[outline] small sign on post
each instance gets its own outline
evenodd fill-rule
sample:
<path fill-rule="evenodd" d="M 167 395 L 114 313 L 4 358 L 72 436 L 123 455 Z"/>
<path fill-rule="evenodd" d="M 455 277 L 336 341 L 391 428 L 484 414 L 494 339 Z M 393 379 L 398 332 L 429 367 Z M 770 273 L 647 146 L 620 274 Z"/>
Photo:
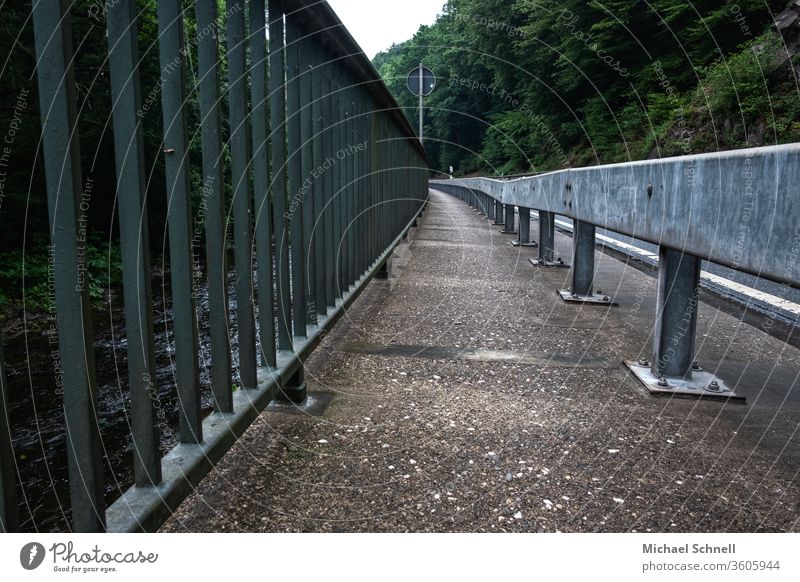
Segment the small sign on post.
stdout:
<path fill-rule="evenodd" d="M 421 143 L 423 140 L 423 96 L 429 95 L 434 89 L 436 84 L 436 80 L 435 76 L 431 70 L 425 67 L 421 64 L 409 73 L 407 79 L 407 87 L 412 94 L 419 97 L 419 138 Z"/>

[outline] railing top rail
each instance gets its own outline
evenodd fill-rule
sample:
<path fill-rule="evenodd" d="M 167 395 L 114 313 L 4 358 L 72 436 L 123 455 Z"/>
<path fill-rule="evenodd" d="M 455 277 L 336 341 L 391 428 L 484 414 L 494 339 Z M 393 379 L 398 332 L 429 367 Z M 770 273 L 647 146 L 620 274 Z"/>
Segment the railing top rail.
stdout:
<path fill-rule="evenodd" d="M 503 203 L 556 213 L 650 242 L 683 251 L 732 268 L 796 286 L 800 283 L 800 144 L 781 145 L 561 170 L 541 175 L 505 180 L 497 178 L 474 178 L 431 181 L 440 187 L 461 186 L 483 192 Z"/>
<path fill-rule="evenodd" d="M 402 109 L 386 86 L 377 70 L 326 0 L 284 0 L 284 7 L 287 14 L 296 13 L 301 16 L 302 25 L 309 33 L 313 33 L 321 38 L 332 58 L 340 58 L 345 62 L 356 78 L 364 82 L 365 86 L 375 99 L 377 104 L 384 108 L 397 123 L 401 131 L 416 142 L 414 146 L 427 162 L 427 156 L 417 134 Z"/>

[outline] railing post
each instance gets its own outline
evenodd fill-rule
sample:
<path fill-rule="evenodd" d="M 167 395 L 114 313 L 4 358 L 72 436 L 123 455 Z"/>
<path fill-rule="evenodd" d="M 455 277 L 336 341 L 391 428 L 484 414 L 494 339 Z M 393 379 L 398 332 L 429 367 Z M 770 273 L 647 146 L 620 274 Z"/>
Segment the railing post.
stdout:
<path fill-rule="evenodd" d="M 154 353 L 148 223 L 146 197 L 147 191 L 142 125 L 137 113 L 141 106 L 141 89 L 138 68 L 139 59 L 135 13 L 136 3 L 132 0 L 122 0 L 108 5 L 106 15 L 108 33 L 109 59 L 113 108 L 113 120 L 121 249 L 128 365 L 128 381 L 131 404 L 130 420 L 133 449 L 135 484 L 140 487 L 156 486 L 161 480 L 160 432 L 157 425 L 157 407 L 158 391 Z"/>
<path fill-rule="evenodd" d="M 64 2 L 45 2 L 40 0 L 33 3 L 33 23 L 37 62 L 36 67 L 40 103 L 43 156 L 47 193 L 51 242 L 50 257 L 54 278 L 59 364 L 63 373 L 62 379 L 73 530 L 77 532 L 97 532 L 106 529 L 103 476 L 96 404 L 95 368 L 88 288 L 81 272 L 79 254 L 85 251 L 79 243 L 80 198 L 82 190 L 81 159 L 78 133 L 70 17 Z"/>
<path fill-rule="evenodd" d="M 504 228 L 500 232 L 504 234 L 516 234 L 517 232 L 515 229 L 515 206 L 512 204 L 503 204 L 504 212 Z"/>
<path fill-rule="evenodd" d="M 216 34 L 198 34 L 199 100 L 200 107 L 203 177 L 202 193 L 205 204 L 206 266 L 208 289 L 208 313 L 211 350 L 211 385 L 218 411 L 229 412 L 232 408 L 230 339 L 228 334 L 229 322 L 227 280 L 228 266 L 226 247 L 225 220 L 224 170 L 222 141 L 219 63 L 219 48 Z M 217 0 L 198 0 L 195 6 L 198 31 L 213 30 L 217 25 Z"/>
<path fill-rule="evenodd" d="M 315 248 L 312 243 L 312 236 L 314 228 L 315 201 L 314 194 L 314 159 L 313 155 L 314 127 L 312 95 L 313 91 L 312 80 L 314 75 L 313 60 L 314 41 L 312 37 L 305 37 L 298 44 L 298 68 L 300 132 L 300 155 L 301 177 L 297 195 L 302 205 L 302 237 L 301 252 L 303 259 L 303 285 L 306 304 L 305 315 L 306 326 L 317 324 L 316 293 L 316 257 Z M 304 29 L 302 35 L 308 34 Z"/>
<path fill-rule="evenodd" d="M 495 207 L 496 207 L 494 199 L 487 195 L 487 219 L 491 220 L 495 220 Z"/>
<path fill-rule="evenodd" d="M 273 284 L 274 283 L 272 246 L 273 230 L 272 224 L 273 218 L 272 206 L 269 194 L 269 171 L 270 173 L 267 109 L 267 62 L 265 0 L 251 0 L 249 13 L 250 21 L 251 84 L 253 160 L 253 181 L 255 201 L 255 229 L 259 312 L 258 319 L 261 359 L 261 365 L 272 368 L 276 367 L 275 319 Z"/>
<path fill-rule="evenodd" d="M 303 219 L 305 203 L 302 196 L 303 166 L 302 138 L 303 124 L 300 69 L 301 35 L 300 29 L 301 15 L 295 12 L 286 13 L 286 64 L 287 76 L 286 81 L 287 103 L 288 190 L 289 202 L 288 209 L 290 237 L 291 275 L 291 297 L 293 328 L 293 337 L 305 337 L 307 333 L 307 301 L 305 280 L 304 229 Z"/>
<path fill-rule="evenodd" d="M 0 533 L 9 533 L 18 530 L 18 513 L 16 493 L 16 465 L 13 451 L 8 410 L 8 387 L 4 365 L 4 354 L 2 334 L 0 330 Z"/>
<path fill-rule="evenodd" d="M 524 207 L 518 207 L 519 217 L 519 235 L 518 240 L 512 241 L 512 245 L 517 246 L 526 246 L 535 247 L 539 244 L 530 240 L 531 209 Z"/>
<path fill-rule="evenodd" d="M 654 332 L 652 362 L 643 357 L 636 361 L 625 361 L 628 366 L 650 392 L 724 397 L 728 399 L 741 399 L 721 379 L 701 369 L 694 360 L 696 327 L 698 314 L 701 262 L 701 258 L 660 245 L 659 252 L 659 269 L 655 327 Z"/>
<path fill-rule="evenodd" d="M 573 256 L 571 297 L 588 296 L 593 292 L 594 266 L 594 255 L 595 225 L 574 219 Z"/>
<path fill-rule="evenodd" d="M 676 377 L 691 377 L 694 358 L 695 335 L 699 297 L 700 271 L 700 258 L 661 246 L 659 250 L 659 269 L 657 299 L 657 315 L 653 346 L 653 356 L 652 371 L 659 376 Z"/>
<path fill-rule="evenodd" d="M 495 216 L 494 225 L 503 225 L 504 223 L 503 208 L 503 204 L 499 200 L 495 199 L 494 201 L 495 211 Z"/>
<path fill-rule="evenodd" d="M 575 219 L 573 233 L 573 248 L 572 285 L 570 289 L 562 289 L 559 294 L 566 302 L 591 303 L 616 305 L 608 296 L 601 293 L 595 293 L 593 288 L 595 271 L 594 253 L 595 233 L 595 225 Z"/>
<path fill-rule="evenodd" d="M 337 282 L 337 273 L 336 266 L 338 241 L 336 237 L 337 213 L 337 186 L 335 162 L 336 139 L 338 127 L 334 120 L 336 116 L 334 90 L 334 71 L 335 63 L 325 63 L 324 89 L 324 101 L 323 112 L 325 128 L 324 156 L 328 167 L 324 177 L 325 198 L 326 198 L 324 219 L 325 229 L 325 259 L 326 265 L 325 284 L 327 304 L 330 308 L 335 307 L 337 298 L 336 286 Z M 377 172 L 374 177 L 377 182 Z"/>
<path fill-rule="evenodd" d="M 244 4 L 242 0 L 227 0 L 226 31 L 229 81 L 228 90 L 230 134 L 231 174 L 232 179 L 235 253 L 237 318 L 238 328 L 239 377 L 242 389 L 253 389 L 257 387 L 257 372 L 253 280 L 251 204 L 250 171 L 250 144 L 248 140 L 248 106 L 247 93 L 248 79 L 246 57 L 246 33 Z"/>
<path fill-rule="evenodd" d="M 539 231 L 538 258 L 532 258 L 528 260 L 533 266 L 552 267 L 570 267 L 559 257 L 555 258 L 555 245 L 554 241 L 555 225 L 555 214 L 551 212 L 539 210 Z"/>
<path fill-rule="evenodd" d="M 192 293 L 192 273 L 190 237 L 191 224 L 189 155 L 187 150 L 185 60 L 183 10 L 181 0 L 163 0 L 158 3 L 159 49 L 162 74 L 162 110 L 164 133 L 165 172 L 167 185 L 170 262 L 173 303 L 173 328 L 176 358 L 176 379 L 179 398 L 180 437 L 182 443 L 198 443 L 203 441 L 197 354 L 197 334 L 195 302 Z"/>
<path fill-rule="evenodd" d="M 268 0 L 269 36 L 269 76 L 272 174 L 271 187 L 273 198 L 275 227 L 275 235 L 278 345 L 278 350 L 292 350 L 292 340 L 289 253 L 289 235 L 287 223 L 287 176 L 286 127 L 286 50 L 284 40 L 283 0 Z"/>
<path fill-rule="evenodd" d="M 325 133 L 324 110 L 326 94 L 325 89 L 327 78 L 327 68 L 322 55 L 319 41 L 311 41 L 312 49 L 311 64 L 313 68 L 311 105 L 312 109 L 313 139 L 312 146 L 313 180 L 312 191 L 314 210 L 313 239 L 315 262 L 315 278 L 314 301 L 317 318 L 328 314 L 326 291 L 327 271 L 329 266 L 326 262 L 326 222 L 325 217 L 328 211 L 325 198 L 325 180 L 324 157 Z M 320 170 L 324 175 L 319 175 Z"/>

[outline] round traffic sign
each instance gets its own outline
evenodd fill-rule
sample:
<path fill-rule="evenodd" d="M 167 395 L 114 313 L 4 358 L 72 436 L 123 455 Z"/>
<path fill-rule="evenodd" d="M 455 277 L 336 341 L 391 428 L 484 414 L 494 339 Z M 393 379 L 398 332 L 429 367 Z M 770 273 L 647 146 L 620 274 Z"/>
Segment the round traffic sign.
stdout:
<path fill-rule="evenodd" d="M 422 72 L 422 95 L 425 96 L 429 95 L 433 90 L 436 84 L 436 79 L 432 71 L 425 67 L 417 67 L 408 74 L 407 81 L 407 86 L 410 92 L 416 96 L 420 96 L 420 68 Z"/>

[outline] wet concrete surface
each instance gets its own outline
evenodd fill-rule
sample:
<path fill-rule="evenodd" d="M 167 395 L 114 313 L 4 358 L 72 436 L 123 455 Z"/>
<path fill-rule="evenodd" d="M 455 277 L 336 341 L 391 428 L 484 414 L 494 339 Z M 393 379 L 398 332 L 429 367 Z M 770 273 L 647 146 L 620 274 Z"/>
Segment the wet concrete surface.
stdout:
<path fill-rule="evenodd" d="M 747 397 L 747 405 L 648 395 L 622 364 L 622 360 L 649 357 L 656 289 L 654 278 L 605 254 L 597 253 L 596 287 L 613 296 L 619 307 L 564 304 L 556 292 L 569 284 L 569 269 L 536 269 L 527 262 L 538 249 L 513 247 L 509 236 L 453 197 L 433 190 L 428 211 L 386 280 L 373 281 L 305 364 L 309 391 L 334 395 L 322 416 L 265 412 L 161 529 L 165 531 L 302 531 L 325 532 L 358 531 L 578 531 L 797 531 L 800 398 L 795 388 L 800 370 L 800 351 L 706 303 L 700 305 L 697 340 L 698 362 Z M 568 259 L 572 240 L 557 233 L 558 254 Z"/>

